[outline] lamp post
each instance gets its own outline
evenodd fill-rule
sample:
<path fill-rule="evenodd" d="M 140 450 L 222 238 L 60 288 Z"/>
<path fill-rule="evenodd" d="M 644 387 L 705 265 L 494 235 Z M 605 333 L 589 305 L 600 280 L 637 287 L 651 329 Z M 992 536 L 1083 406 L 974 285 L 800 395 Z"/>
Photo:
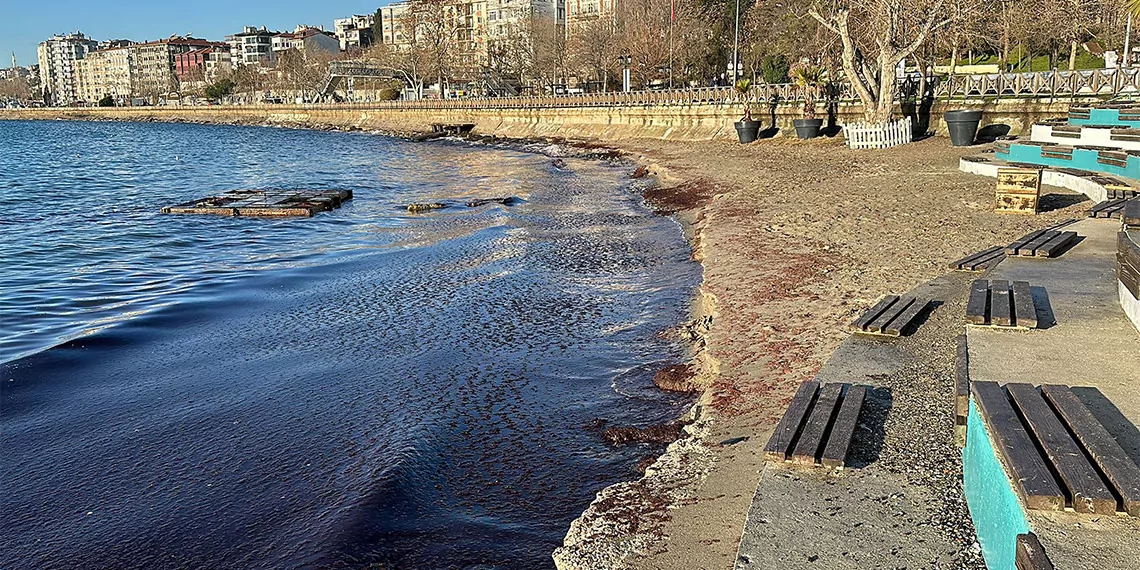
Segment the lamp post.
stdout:
<path fill-rule="evenodd" d="M 631 77 L 630 66 L 632 59 L 630 55 L 626 54 L 618 57 L 619 62 L 623 64 L 623 92 L 631 92 Z"/>
<path fill-rule="evenodd" d="M 740 1 L 736 0 L 734 35 L 734 45 L 732 65 L 732 84 L 735 85 L 738 80 L 738 56 L 739 34 L 739 13 Z"/>

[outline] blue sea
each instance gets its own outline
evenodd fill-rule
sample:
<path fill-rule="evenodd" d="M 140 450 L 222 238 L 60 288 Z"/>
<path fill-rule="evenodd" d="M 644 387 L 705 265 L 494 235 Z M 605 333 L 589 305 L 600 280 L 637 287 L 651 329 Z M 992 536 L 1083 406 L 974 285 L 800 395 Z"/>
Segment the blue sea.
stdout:
<path fill-rule="evenodd" d="M 681 347 L 664 331 L 684 321 L 700 272 L 675 221 L 651 214 L 628 178 L 631 167 L 572 157 L 560 169 L 545 155 L 525 149 L 448 141 L 418 144 L 379 135 L 270 128 L 139 123 L 0 121 L 0 569 L 69 568 L 552 568 L 550 553 L 602 486 L 637 477 L 635 463 L 660 448 L 608 446 L 589 425 L 599 417 L 613 425 L 646 425 L 675 419 L 692 401 L 652 387 L 653 372 L 684 357 Z M 161 207 L 237 188 L 351 189 L 356 197 L 339 209 L 303 219 L 262 219 L 160 214 Z M 467 199 L 518 196 L 518 204 L 465 207 Z M 456 204 L 424 215 L 406 212 L 413 201 Z"/>

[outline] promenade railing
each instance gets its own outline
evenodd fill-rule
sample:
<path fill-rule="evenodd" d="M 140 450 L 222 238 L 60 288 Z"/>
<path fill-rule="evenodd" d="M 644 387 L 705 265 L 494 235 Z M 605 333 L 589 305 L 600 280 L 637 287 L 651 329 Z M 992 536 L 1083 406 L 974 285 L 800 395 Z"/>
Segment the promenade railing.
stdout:
<path fill-rule="evenodd" d="M 931 78 L 924 83 L 916 74 L 900 78 L 898 86 L 898 100 L 916 100 L 922 87 L 935 99 L 995 98 L 1078 99 L 1094 97 L 1109 97 L 1132 93 L 1140 94 L 1140 68 L 961 75 Z M 332 109 L 359 108 L 427 109 L 435 110 L 565 108 L 582 107 L 639 107 L 662 106 L 741 105 L 744 99 L 731 87 L 703 87 L 641 91 L 497 97 L 469 97 L 454 99 L 438 99 L 307 104 L 305 108 L 328 108 Z M 803 101 L 802 91 L 793 84 L 777 84 L 757 83 L 748 96 L 750 103 L 761 108 L 775 101 L 779 104 Z M 856 102 L 857 98 L 849 83 L 833 85 L 826 99 L 839 102 Z"/>
<path fill-rule="evenodd" d="M 1029 99 L 1072 100 L 1140 94 L 1140 68 L 961 75 L 931 78 L 924 82 L 916 74 L 899 79 L 897 100 L 914 101 L 922 98 L 921 90 L 934 99 Z M 256 106 L 283 109 L 372 109 L 443 110 L 533 109 L 680 106 L 740 106 L 745 101 L 731 86 L 639 91 L 496 97 L 468 97 L 452 99 L 439 99 L 293 104 L 256 104 Z M 757 83 L 747 97 L 755 112 L 765 111 L 768 105 L 802 102 L 802 91 L 793 84 L 777 84 Z M 853 89 L 847 82 L 830 86 L 825 100 L 837 102 L 858 102 Z"/>

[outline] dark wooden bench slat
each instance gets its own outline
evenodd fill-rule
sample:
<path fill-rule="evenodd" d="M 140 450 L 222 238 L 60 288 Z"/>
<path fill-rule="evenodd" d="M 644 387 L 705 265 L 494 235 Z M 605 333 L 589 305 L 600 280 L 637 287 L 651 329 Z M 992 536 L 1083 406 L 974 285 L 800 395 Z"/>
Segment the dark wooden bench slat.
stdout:
<path fill-rule="evenodd" d="M 835 469 L 844 467 L 847 454 L 850 448 L 858 423 L 858 419 L 865 399 L 867 388 L 863 386 L 849 386 L 844 394 L 830 434 L 821 457 L 821 463 L 826 467 Z"/>
<path fill-rule="evenodd" d="M 995 246 L 966 256 L 950 264 L 948 268 L 957 270 L 969 268 L 979 263 L 992 257 L 995 252 L 999 252 L 1004 249 L 999 246 Z"/>
<path fill-rule="evenodd" d="M 1115 512 L 1117 501 L 1060 420 L 1033 385 L 1026 383 L 1009 383 L 1004 386 L 1017 407 L 1069 492 L 1073 509 L 1077 512 L 1088 513 L 1110 514 Z"/>
<path fill-rule="evenodd" d="M 867 326 L 896 302 L 898 301 L 899 297 L 894 295 L 888 295 L 882 299 L 873 307 L 857 320 L 852 323 L 851 327 L 858 331 L 865 331 Z"/>
<path fill-rule="evenodd" d="M 894 320 L 912 304 L 915 302 L 915 298 L 907 296 L 901 298 L 867 326 L 865 330 L 872 333 L 883 334 L 888 324 Z"/>
<path fill-rule="evenodd" d="M 906 309 L 893 318 L 887 326 L 883 329 L 883 333 L 892 336 L 900 336 L 905 329 L 929 304 L 929 300 L 915 298 Z"/>
<path fill-rule="evenodd" d="M 1034 253 L 1035 257 L 1053 257 L 1077 239 L 1077 232 L 1061 232 L 1052 239 L 1035 248 Z"/>
<path fill-rule="evenodd" d="M 788 409 L 776 427 L 774 432 L 764 448 L 765 459 L 777 461 L 785 461 L 805 418 L 810 410 L 819 389 L 819 382 L 809 381 L 801 384 L 789 405 Z"/>
<path fill-rule="evenodd" d="M 822 386 L 815 404 L 791 455 L 791 463 L 806 465 L 814 465 L 823 445 L 825 435 L 834 415 L 844 384 L 836 383 L 830 383 Z"/>
<path fill-rule="evenodd" d="M 973 264 L 970 268 L 972 270 L 979 271 L 989 269 L 995 266 L 1006 258 L 1006 253 L 1004 248 L 997 247 L 994 253 L 988 257 L 975 262 Z"/>
<path fill-rule="evenodd" d="M 1039 510 L 1064 510 L 1064 496 L 1001 387 L 995 382 L 976 382 L 971 383 L 972 393 L 990 435 L 995 442 L 995 447 L 1002 458 L 1014 487 L 1028 509 Z"/>
<path fill-rule="evenodd" d="M 1012 303 L 1009 282 L 1005 280 L 991 280 L 990 285 L 991 311 L 990 324 L 998 326 L 1012 326 Z"/>
<path fill-rule="evenodd" d="M 987 311 L 989 304 L 989 280 L 977 280 L 972 283 L 971 290 L 966 309 L 967 322 L 971 324 L 982 325 L 986 324 L 987 320 Z"/>
<path fill-rule="evenodd" d="M 1044 244 L 1060 235 L 1062 233 L 1057 230 L 1047 230 L 1034 239 L 1027 242 L 1019 248 L 1018 255 L 1021 256 L 1031 256 L 1035 255 L 1035 251 Z"/>
<path fill-rule="evenodd" d="M 1007 246 L 1006 251 L 1007 255 L 1013 256 L 1017 256 L 1020 249 L 1030 242 L 1038 238 L 1049 230 L 1036 230 L 1016 240 Z"/>
<path fill-rule="evenodd" d="M 1140 516 L 1140 468 L 1131 460 L 1113 437 L 1067 386 L 1055 385 L 1043 385 L 1042 392 L 1083 447 L 1097 464 L 1124 501 L 1123 508 L 1131 516 Z"/>
<path fill-rule="evenodd" d="M 1132 226 L 1140 225 L 1140 198 L 1131 198 L 1125 205 L 1122 212 L 1122 220 L 1125 225 Z"/>
<path fill-rule="evenodd" d="M 967 335 L 962 334 L 957 337 L 957 349 L 955 363 L 955 409 L 958 422 L 963 424 L 969 412 L 969 359 Z"/>
<path fill-rule="evenodd" d="M 1024 281 L 1014 281 L 1012 285 L 1014 308 L 1014 322 L 1017 327 L 1036 328 L 1038 324 L 1036 309 L 1033 299 L 1031 287 L 1029 283 Z"/>
<path fill-rule="evenodd" d="M 1055 570 L 1054 566 L 1046 554 L 1044 549 L 1036 535 L 1032 533 L 1018 534 L 1016 538 L 1015 557 L 1015 566 L 1016 570 Z"/>

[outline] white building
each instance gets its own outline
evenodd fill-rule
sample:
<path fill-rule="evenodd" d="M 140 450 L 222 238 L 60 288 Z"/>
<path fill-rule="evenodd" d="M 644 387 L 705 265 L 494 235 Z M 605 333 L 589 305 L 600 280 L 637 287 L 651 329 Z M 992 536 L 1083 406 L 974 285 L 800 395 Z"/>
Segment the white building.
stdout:
<path fill-rule="evenodd" d="M 86 37 L 80 32 L 66 35 L 56 35 L 38 45 L 37 51 L 40 70 L 41 83 L 50 94 L 52 105 L 68 105 L 80 100 L 76 78 L 75 62 L 86 57 L 87 53 L 96 49 L 98 44 L 95 40 Z"/>
<path fill-rule="evenodd" d="M 300 25 L 295 28 L 293 32 L 287 32 L 274 35 L 271 39 L 271 49 L 274 54 L 274 60 L 282 52 L 291 49 L 296 49 L 303 53 L 313 53 L 317 51 L 323 51 L 334 55 L 340 52 L 340 43 L 334 34 L 321 29 L 308 26 Z"/>
<path fill-rule="evenodd" d="M 252 26 L 246 26 L 241 33 L 226 36 L 225 40 L 230 47 L 232 66 L 237 67 L 242 65 L 259 64 L 265 66 L 272 66 L 275 62 L 275 55 L 272 48 L 273 38 L 280 32 L 268 31 L 264 26 L 259 29 Z"/>
<path fill-rule="evenodd" d="M 348 18 L 334 19 L 334 32 L 340 43 L 340 49 L 345 52 L 351 48 L 367 48 L 375 42 L 373 27 L 375 20 L 375 15 L 369 14 L 367 15 L 354 15 Z"/>

